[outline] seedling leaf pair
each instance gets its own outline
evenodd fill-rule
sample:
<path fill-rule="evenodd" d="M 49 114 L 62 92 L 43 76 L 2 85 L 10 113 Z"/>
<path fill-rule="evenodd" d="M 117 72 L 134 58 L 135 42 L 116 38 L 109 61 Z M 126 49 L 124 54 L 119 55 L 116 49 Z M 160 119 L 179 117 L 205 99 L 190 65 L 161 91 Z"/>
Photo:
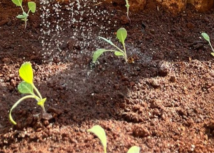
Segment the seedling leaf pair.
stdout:
<path fill-rule="evenodd" d="M 99 39 L 101 39 L 105 41 L 114 47 L 116 49 L 98 49 L 93 53 L 92 60 L 93 63 L 97 63 L 96 62 L 101 55 L 105 52 L 115 52 L 113 53 L 117 56 L 121 56 L 125 59 L 126 63 L 128 61 L 127 58 L 125 43 L 125 39 L 127 38 L 127 32 L 125 28 L 121 28 L 117 30 L 117 34 L 116 36 L 120 43 L 122 44 L 123 48 L 124 49 L 121 49 L 117 46 L 110 40 L 107 39 L 103 37 L 99 37 Z"/>
<path fill-rule="evenodd" d="M 211 43 L 210 38 L 208 34 L 204 32 L 201 33 L 201 34 L 204 39 L 208 42 L 212 50 L 211 55 L 214 56 L 214 49 Z"/>
<path fill-rule="evenodd" d="M 28 2 L 28 9 L 29 9 L 27 13 L 24 11 L 22 4 L 23 1 L 21 0 L 12 0 L 12 1 L 16 6 L 20 6 L 22 10 L 22 14 L 18 15 L 17 14 L 17 18 L 22 20 L 25 21 L 25 27 L 26 29 L 29 14 L 30 12 L 35 13 L 36 9 L 36 3 L 34 2 Z"/>
<path fill-rule="evenodd" d="M 104 153 L 107 153 L 107 139 L 105 131 L 101 126 L 97 125 L 94 126 L 87 131 L 90 132 L 97 136 L 100 140 L 103 147 Z M 127 153 L 140 153 L 140 148 L 136 146 L 132 146 L 128 151 Z"/>
<path fill-rule="evenodd" d="M 19 99 L 11 108 L 9 114 L 9 118 L 12 123 L 16 125 L 17 124 L 12 117 L 12 113 L 13 109 L 17 107 L 19 103 L 20 103 L 24 100 L 29 99 L 27 98 L 32 98 L 36 100 L 37 101 L 37 105 L 41 106 L 44 112 L 46 112 L 45 109 L 44 104 L 46 100 L 46 98 L 42 98 L 41 94 L 35 86 L 33 82 L 33 70 L 30 62 L 27 62 L 23 63 L 19 70 L 19 75 L 22 79 L 23 80 L 18 86 L 18 91 L 23 94 L 27 94 L 27 95 Z M 36 93 L 33 92 L 35 91 Z"/>

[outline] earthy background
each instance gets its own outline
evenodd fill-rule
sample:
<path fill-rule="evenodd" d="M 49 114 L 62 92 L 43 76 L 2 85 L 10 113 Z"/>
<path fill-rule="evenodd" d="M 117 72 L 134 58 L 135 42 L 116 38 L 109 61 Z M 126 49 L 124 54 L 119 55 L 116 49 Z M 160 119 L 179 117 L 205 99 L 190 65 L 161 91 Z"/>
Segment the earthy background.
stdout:
<path fill-rule="evenodd" d="M 86 131 L 94 125 L 100 125 L 105 129 L 108 139 L 108 152 L 124 153 L 133 145 L 139 146 L 142 152 L 214 152 L 214 99 L 213 95 L 214 87 L 214 67 L 213 58 L 210 54 L 211 50 L 206 41 L 202 39 L 201 32 L 208 32 L 214 45 L 214 28 L 213 0 L 207 5 L 208 1 L 191 1 L 194 6 L 184 1 L 130 1 L 131 6 L 130 21 L 126 18 L 126 10 L 124 1 L 112 1 L 112 3 L 105 3 L 101 1 L 88 2 L 88 0 L 65 2 L 59 4 L 54 1 L 37 1 L 37 13 L 29 15 L 28 27 L 24 30 L 24 23 L 15 17 L 22 11 L 8 0 L 1 0 L 0 5 L 0 138 L 0 153 L 19 152 L 23 153 L 74 152 L 90 153 L 95 152 L 102 152 L 102 147 L 98 139 Z M 35 84 L 47 100 L 45 105 L 52 118 L 48 120 L 41 118 L 41 110 L 33 100 L 28 100 L 19 105 L 14 111 L 13 116 L 19 125 L 13 126 L 8 119 L 8 112 L 12 105 L 22 96 L 17 90 L 17 85 L 21 80 L 18 75 L 18 69 L 24 61 L 30 61 L 34 69 Z M 110 53 L 103 54 L 94 68 L 90 68 L 91 56 L 96 48 L 112 48 L 108 44 L 98 39 L 98 36 L 107 37 L 120 46 L 115 37 L 115 33 L 120 26 L 126 28 L 128 32 L 126 43 L 129 62 L 125 63 L 123 59 L 116 57 Z M 136 11 L 138 6 L 143 10 Z"/>

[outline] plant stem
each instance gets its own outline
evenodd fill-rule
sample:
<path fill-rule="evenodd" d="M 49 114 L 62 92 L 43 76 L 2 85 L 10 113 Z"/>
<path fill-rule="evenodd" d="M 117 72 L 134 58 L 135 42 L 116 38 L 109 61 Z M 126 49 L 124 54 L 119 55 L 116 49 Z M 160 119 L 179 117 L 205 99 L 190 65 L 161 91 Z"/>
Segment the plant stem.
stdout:
<path fill-rule="evenodd" d="M 32 85 L 34 89 L 38 95 L 41 100 L 42 98 L 42 97 L 39 91 L 33 83 Z"/>
<path fill-rule="evenodd" d="M 211 46 L 212 51 L 214 52 L 214 49 L 210 41 L 208 41 L 210 46 Z"/>
<path fill-rule="evenodd" d="M 11 122 L 15 125 L 18 124 L 13 120 L 12 116 L 12 112 L 15 107 L 18 107 L 16 106 L 24 100 L 30 98 L 37 99 L 38 97 L 34 95 L 28 95 L 26 96 L 25 96 L 20 99 L 14 104 L 10 110 L 9 114 L 9 118 Z"/>
<path fill-rule="evenodd" d="M 126 51 L 125 43 L 123 43 L 124 53 L 124 57 L 126 62 L 128 62 Z"/>

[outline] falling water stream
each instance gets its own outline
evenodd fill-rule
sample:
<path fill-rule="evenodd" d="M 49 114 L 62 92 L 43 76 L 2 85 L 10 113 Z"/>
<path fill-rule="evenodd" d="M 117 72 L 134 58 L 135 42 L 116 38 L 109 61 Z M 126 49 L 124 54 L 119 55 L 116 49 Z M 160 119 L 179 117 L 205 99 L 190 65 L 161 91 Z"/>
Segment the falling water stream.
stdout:
<path fill-rule="evenodd" d="M 92 1 L 84 0 L 69 0 L 68 2 L 60 3 L 55 0 L 40 0 L 40 9 L 41 13 L 40 17 L 42 21 L 40 27 L 41 36 L 40 38 L 42 46 L 42 56 L 49 61 L 52 61 L 56 58 L 61 58 L 61 61 L 67 62 L 72 60 L 73 58 L 80 59 L 84 55 L 91 56 L 93 50 L 100 47 L 100 41 L 98 41 L 98 36 L 103 36 L 109 38 L 109 36 L 113 36 L 108 32 L 110 31 L 114 32 L 118 28 L 117 20 L 113 19 L 115 15 L 113 11 L 114 10 L 110 11 L 100 6 L 100 0 L 90 0 Z"/>

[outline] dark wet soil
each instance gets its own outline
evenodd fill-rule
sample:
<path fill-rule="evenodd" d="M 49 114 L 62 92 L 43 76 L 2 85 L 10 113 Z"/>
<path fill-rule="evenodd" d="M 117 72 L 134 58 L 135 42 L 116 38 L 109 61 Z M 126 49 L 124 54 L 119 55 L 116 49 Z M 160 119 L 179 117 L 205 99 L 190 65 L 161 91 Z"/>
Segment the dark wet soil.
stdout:
<path fill-rule="evenodd" d="M 30 15 L 27 29 L 23 29 L 25 24 L 14 17 L 21 11 L 8 0 L 1 0 L 0 5 L 0 136 L 0 152 L 37 152 L 57 152 L 89 152 L 102 152 L 102 147 L 98 139 L 86 131 L 94 125 L 100 125 L 105 129 L 108 139 L 108 152 L 125 152 L 133 145 L 139 146 L 142 152 L 214 152 L 214 69 L 213 58 L 210 54 L 211 50 L 207 43 L 201 38 L 201 31 L 208 32 L 214 45 L 214 17 L 213 10 L 206 13 L 197 13 L 190 6 L 183 12 L 175 16 L 161 9 L 157 10 L 156 4 L 147 5 L 143 11 L 130 14 L 131 22 L 127 21 L 124 7 L 100 3 L 96 5 L 96 11 L 106 10 L 104 18 L 115 25 L 109 25 L 101 19 L 102 15 L 98 13 L 97 17 L 83 15 L 84 20 L 76 25 L 69 24 L 69 19 L 65 5 L 61 3 L 61 17 L 67 20 L 57 23 L 63 28 L 52 41 L 52 35 L 44 35 L 41 29 L 48 30 L 47 26 L 41 24 L 44 20 L 39 16 L 45 13 L 41 10 L 42 5 L 37 4 L 38 10 L 34 15 Z M 19 125 L 14 126 L 9 122 L 8 113 L 12 105 L 22 96 L 17 90 L 17 85 L 21 80 L 18 75 L 18 69 L 24 61 L 31 61 L 35 76 L 34 83 L 47 99 L 46 108 L 53 117 L 49 121 L 41 118 L 41 110 L 34 100 L 25 101 L 14 110 L 13 116 Z M 110 53 L 103 54 L 93 70 L 89 67 L 93 51 L 98 47 L 111 47 L 107 44 L 97 40 L 97 36 L 111 37 L 112 41 L 116 42 L 115 33 L 120 26 L 126 28 L 128 32 L 126 44 L 129 62 L 125 63 L 123 59 L 116 57 Z M 48 19 L 53 29 L 59 18 L 53 17 Z M 80 27 L 87 29 L 92 33 L 82 32 L 89 37 L 83 38 Z M 97 25 L 90 26 L 84 23 L 93 22 Z M 78 36 L 71 37 L 76 30 Z M 87 11 L 87 6 L 80 9 Z M 46 45 L 41 43 L 45 39 Z"/>

